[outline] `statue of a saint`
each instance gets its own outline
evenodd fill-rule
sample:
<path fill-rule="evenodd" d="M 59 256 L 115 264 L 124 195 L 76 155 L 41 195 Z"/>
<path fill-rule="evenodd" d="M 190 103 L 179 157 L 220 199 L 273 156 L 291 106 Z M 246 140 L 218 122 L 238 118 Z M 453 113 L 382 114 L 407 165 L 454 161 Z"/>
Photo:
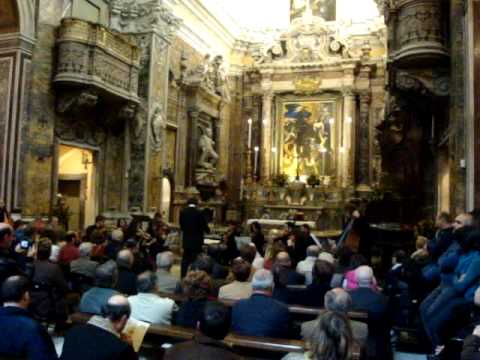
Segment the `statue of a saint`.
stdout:
<path fill-rule="evenodd" d="M 213 139 L 212 129 L 210 127 L 206 127 L 202 135 L 199 140 L 199 146 L 200 154 L 198 162 L 198 167 L 205 169 L 215 169 L 219 157 L 217 153 L 214 148 L 215 142 Z"/>
<path fill-rule="evenodd" d="M 157 105 L 152 116 L 151 125 L 152 136 L 153 144 L 154 149 L 158 150 L 159 149 L 161 145 L 162 135 L 162 131 L 165 124 L 164 118 L 163 109 L 161 104 L 157 104 Z"/>

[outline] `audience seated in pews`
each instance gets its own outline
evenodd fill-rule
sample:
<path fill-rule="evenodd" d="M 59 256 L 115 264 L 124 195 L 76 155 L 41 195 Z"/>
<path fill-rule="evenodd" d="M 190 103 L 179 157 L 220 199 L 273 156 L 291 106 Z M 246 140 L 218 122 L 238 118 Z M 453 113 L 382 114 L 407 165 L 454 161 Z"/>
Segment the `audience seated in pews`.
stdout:
<path fill-rule="evenodd" d="M 352 301 L 348 292 L 340 288 L 336 288 L 326 292 L 324 299 L 325 309 L 331 311 L 343 314 L 346 316 L 351 309 Z M 367 324 L 358 321 L 350 320 L 350 324 L 352 329 L 353 338 L 363 347 L 365 347 L 367 343 L 368 333 L 368 329 Z M 303 339 L 310 339 L 315 329 L 319 322 L 319 320 L 322 315 L 320 315 L 317 319 L 303 323 L 301 327 L 301 334 Z"/>
<path fill-rule="evenodd" d="M 206 272 L 211 279 L 213 288 L 210 296 L 214 297 L 218 297 L 219 288 L 227 283 L 226 279 L 221 277 L 213 277 L 214 273 L 218 274 L 220 273 L 219 269 L 224 268 L 219 264 L 210 256 L 206 254 L 202 253 L 197 256 L 197 257 L 190 267 L 190 271 L 202 271 Z"/>
<path fill-rule="evenodd" d="M 136 274 L 132 270 L 134 259 L 133 253 L 129 250 L 125 249 L 118 253 L 116 261 L 118 269 L 118 279 L 116 285 L 116 290 L 123 294 L 128 295 L 134 295 L 137 293 L 136 286 Z"/>
<path fill-rule="evenodd" d="M 158 325 L 171 325 L 172 313 L 177 308 L 173 300 L 166 298 L 162 298 L 157 294 L 156 279 L 155 274 L 149 271 L 140 274 L 137 278 L 137 288 L 138 294 L 129 297 L 128 300 L 132 309 L 131 317 L 138 320 Z"/>
<path fill-rule="evenodd" d="M 195 328 L 200 318 L 205 306 L 209 300 L 210 296 L 212 295 L 213 287 L 212 278 L 204 271 L 194 270 L 188 272 L 186 277 L 182 281 L 182 289 L 187 298 L 187 300 L 181 304 L 175 318 L 175 324 L 186 327 Z"/>
<path fill-rule="evenodd" d="M 51 254 L 51 240 L 42 237 L 37 246 L 37 257 L 34 263 L 33 276 L 32 280 L 33 284 L 33 288 L 31 292 L 31 296 L 32 300 L 30 305 L 30 309 L 36 318 L 48 321 L 54 320 L 58 327 L 63 327 L 67 319 L 67 309 L 64 297 L 70 290 L 68 284 L 60 267 L 56 264 L 49 262 L 49 258 Z"/>
<path fill-rule="evenodd" d="M 438 253 L 438 261 L 428 265 L 423 269 L 422 273 L 425 280 L 426 284 L 431 286 L 440 283 L 440 285 L 451 285 L 453 277 L 453 272 L 458 263 L 460 248 L 457 239 L 457 234 L 459 230 L 465 227 L 470 228 L 473 217 L 469 214 L 465 213 L 459 215 L 456 217 L 452 227 L 452 234 L 449 241 L 449 246 L 443 251 Z M 449 230 L 445 229 L 443 230 L 447 231 Z"/>
<path fill-rule="evenodd" d="M 348 360 L 352 358 L 354 346 L 354 340 L 348 318 L 342 313 L 331 311 L 327 311 L 319 316 L 318 323 L 314 328 L 308 340 L 310 350 L 305 354 L 291 353 L 285 356 L 282 360 L 303 360 L 307 359 L 324 360 Z"/>
<path fill-rule="evenodd" d="M 0 309 L 0 328 L 2 332 L 2 336 L 0 336 L 0 357 L 19 358 L 23 358 L 31 360 L 50 360 L 57 359 L 57 355 L 52 340 L 43 326 L 32 318 L 31 314 L 27 310 L 30 303 L 30 282 L 26 277 L 17 275 L 9 277 L 3 281 L 1 289 L 1 294 L 3 305 Z"/>
<path fill-rule="evenodd" d="M 79 252 L 80 256 L 78 259 L 74 260 L 70 263 L 70 272 L 72 273 L 79 274 L 92 279 L 95 277 L 95 271 L 99 264 L 97 262 L 90 259 L 91 252 L 94 245 L 88 242 L 85 242 L 79 245 Z"/>
<path fill-rule="evenodd" d="M 197 325 L 198 333 L 192 341 L 185 342 L 175 345 L 166 352 L 164 356 L 164 360 L 211 360 L 213 359 L 238 360 L 242 358 L 233 353 L 231 349 L 221 342 L 229 333 L 231 316 L 229 309 L 221 303 L 217 302 L 211 302 L 206 304 L 201 313 Z"/>
<path fill-rule="evenodd" d="M 289 295 L 289 303 L 299 305 L 322 308 L 324 305 L 324 295 L 331 289 L 330 285 L 334 271 L 334 265 L 324 260 L 316 260 L 313 269 L 313 280 L 311 284 L 306 287 L 306 289 L 298 290 L 292 290 Z"/>
<path fill-rule="evenodd" d="M 105 248 L 105 256 L 110 259 L 114 260 L 117 258 L 118 252 L 122 249 L 123 245 L 124 235 L 123 231 L 121 229 L 117 228 L 111 232 L 110 239 L 107 244 Z"/>
<path fill-rule="evenodd" d="M 343 287 L 347 290 L 353 290 L 358 288 L 358 281 L 356 275 L 356 270 L 361 266 L 368 265 L 367 259 L 361 254 L 352 254 L 350 261 L 350 267 L 349 265 L 350 270 L 345 273 L 345 278 L 343 282 Z M 372 289 L 377 290 L 377 282 L 375 278 L 373 278 Z"/>
<path fill-rule="evenodd" d="M 116 264 L 112 261 L 107 262 L 98 266 L 95 272 L 95 286 L 84 293 L 80 301 L 79 307 L 79 311 L 86 313 L 101 315 L 103 306 L 107 303 L 108 299 L 114 295 L 120 294 L 114 289 L 118 276 L 118 272 Z"/>
<path fill-rule="evenodd" d="M 68 232 L 65 238 L 65 245 L 60 248 L 58 259 L 58 263 L 62 265 L 68 265 L 74 260 L 78 259 L 80 256 L 79 250 L 75 243 L 77 239 L 75 232 Z"/>
<path fill-rule="evenodd" d="M 239 253 L 240 251 L 240 257 L 251 265 L 251 276 L 253 276 L 254 272 L 259 269 L 262 269 L 264 266 L 264 260 L 259 253 L 253 243 L 249 244 L 241 247 Z"/>
<path fill-rule="evenodd" d="M 274 269 L 273 271 L 281 272 L 286 278 L 286 285 L 303 285 L 305 282 L 305 277 L 295 271 L 292 267 L 292 261 L 287 251 L 283 251 L 278 253 L 275 259 Z"/>
<path fill-rule="evenodd" d="M 14 235 L 13 230 L 11 226 L 5 223 L 0 223 L 0 283 L 3 283 L 5 279 L 11 276 L 23 274 L 24 270 L 16 260 L 15 255 L 11 251 L 12 243 L 14 239 Z"/>
<path fill-rule="evenodd" d="M 232 283 L 220 287 L 219 292 L 218 299 L 236 300 L 245 299 L 250 297 L 252 293 L 252 289 L 251 284 L 249 281 L 251 269 L 251 265 L 246 261 L 241 258 L 238 258 L 233 261 L 231 268 L 232 273 L 235 279 Z"/>
<path fill-rule="evenodd" d="M 350 265 L 351 257 L 353 256 L 353 252 L 347 247 L 341 247 L 336 250 L 336 254 L 335 271 L 331 283 L 331 287 L 334 288 L 343 287 L 343 282 L 345 278 L 345 273 L 350 270 Z"/>
<path fill-rule="evenodd" d="M 306 251 L 306 258 L 298 263 L 296 269 L 297 273 L 305 276 L 305 285 L 310 285 L 312 282 L 312 270 L 315 263 L 320 253 L 320 248 L 315 245 L 310 245 Z"/>
<path fill-rule="evenodd" d="M 440 281 L 440 270 L 438 262 L 439 258 L 444 254 L 453 242 L 453 238 L 454 224 L 458 228 L 458 223 L 453 223 L 450 214 L 443 212 L 436 218 L 436 225 L 437 230 L 433 239 L 427 240 L 426 248 L 429 258 L 428 262 L 422 271 L 423 277 L 427 284 L 431 286 L 434 285 Z M 463 214 L 456 217 L 456 222 L 460 221 L 467 225 L 471 225 L 469 218 L 471 217 L 467 214 Z"/>
<path fill-rule="evenodd" d="M 158 291 L 162 292 L 173 293 L 179 285 L 179 281 L 176 277 L 171 274 L 171 269 L 173 265 L 174 256 L 172 252 L 168 251 L 157 253 L 156 260 L 157 269 L 156 272 L 156 280 Z"/>
<path fill-rule="evenodd" d="M 391 322 L 389 312 L 389 298 L 378 291 L 373 289 L 374 281 L 374 274 L 372 269 L 368 266 L 361 266 L 356 269 L 356 276 L 358 284 L 358 288 L 350 291 L 349 293 L 352 299 L 352 310 L 357 311 L 365 311 L 368 313 L 369 325 L 369 339 L 367 349 L 369 358 L 387 359 L 391 357 L 390 334 Z"/>
<path fill-rule="evenodd" d="M 437 354 L 441 351 L 448 335 L 447 329 L 450 328 L 452 321 L 459 318 L 459 311 L 473 305 L 474 294 L 479 285 L 480 275 L 480 232 L 474 231 L 469 227 L 464 227 L 455 231 L 455 240 L 459 247 L 457 264 L 453 273 L 452 283 L 442 284 L 433 291 L 423 302 L 420 309 L 422 319 L 426 332 L 432 343 L 433 348 Z"/>
<path fill-rule="evenodd" d="M 87 324 L 75 326 L 66 334 L 61 357 L 62 360 L 101 360 L 120 359 L 125 360 L 138 359 L 138 355 L 134 351 L 130 343 L 131 339 L 121 333 L 125 327 L 130 316 L 131 310 L 127 298 L 121 295 L 114 295 L 107 301 L 102 310 L 102 316 L 95 315 L 89 320 Z"/>
<path fill-rule="evenodd" d="M 291 334 L 289 327 L 290 317 L 288 309 L 286 305 L 272 298 L 273 284 L 273 276 L 271 272 L 267 270 L 261 269 L 254 274 L 252 281 L 252 289 L 253 293 L 249 299 L 244 299 L 236 302 L 232 309 L 232 330 L 240 335 L 288 338 Z"/>

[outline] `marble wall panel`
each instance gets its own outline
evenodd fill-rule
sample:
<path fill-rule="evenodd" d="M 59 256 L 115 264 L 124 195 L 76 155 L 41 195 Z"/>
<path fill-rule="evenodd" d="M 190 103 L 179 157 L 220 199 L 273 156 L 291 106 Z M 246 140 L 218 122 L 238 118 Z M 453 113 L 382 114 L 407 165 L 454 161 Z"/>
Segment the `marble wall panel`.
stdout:
<path fill-rule="evenodd" d="M 7 177 L 9 165 L 8 150 L 9 137 L 8 136 L 10 123 L 11 105 L 11 90 L 13 74 L 14 57 L 12 56 L 0 57 L 0 198 L 5 199 L 7 192 L 6 187 L 8 179 Z"/>

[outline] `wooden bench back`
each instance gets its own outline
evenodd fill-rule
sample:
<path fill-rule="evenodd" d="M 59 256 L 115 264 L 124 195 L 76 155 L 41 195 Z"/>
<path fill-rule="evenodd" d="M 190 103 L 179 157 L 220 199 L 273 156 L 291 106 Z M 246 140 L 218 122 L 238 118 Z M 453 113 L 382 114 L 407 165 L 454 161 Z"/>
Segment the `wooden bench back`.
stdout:
<path fill-rule="evenodd" d="M 224 343 L 231 347 L 236 348 L 275 353 L 287 353 L 292 352 L 303 353 L 305 350 L 305 343 L 300 340 L 279 339 L 263 337 L 259 337 L 243 336 L 231 333 L 224 339 Z M 172 325 L 151 325 L 148 330 L 147 335 L 167 338 L 179 341 L 185 341 L 192 340 L 195 335 L 195 330 L 193 329 Z M 86 323 L 92 315 L 84 313 L 76 313 L 71 315 L 71 319 L 73 323 Z M 355 348 L 353 360 L 360 360 L 360 348 Z"/>
<path fill-rule="evenodd" d="M 302 315 L 317 316 L 322 313 L 326 309 L 320 308 L 307 307 L 298 305 L 288 305 L 289 311 L 291 314 Z M 348 311 L 348 317 L 352 320 L 367 322 L 368 318 L 368 314 L 366 312 Z M 186 295 L 160 292 L 158 294 L 159 296 L 171 299 L 179 303 L 186 301 Z M 227 306 L 232 307 L 236 301 L 223 299 L 217 299 L 221 302 Z"/>

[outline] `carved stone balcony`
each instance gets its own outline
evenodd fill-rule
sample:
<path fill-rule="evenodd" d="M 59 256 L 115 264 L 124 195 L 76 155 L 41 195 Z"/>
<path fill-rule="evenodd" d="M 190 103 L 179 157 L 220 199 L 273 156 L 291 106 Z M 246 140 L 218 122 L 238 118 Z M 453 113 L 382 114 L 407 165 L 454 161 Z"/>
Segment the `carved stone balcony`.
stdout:
<path fill-rule="evenodd" d="M 386 13 L 386 20 L 390 34 L 389 46 L 390 60 L 404 67 L 417 66 L 420 61 L 433 64 L 447 60 L 448 56 L 445 19 L 446 19 L 444 0 L 393 0 L 390 4 Z"/>
<path fill-rule="evenodd" d="M 100 25 L 72 18 L 68 18 L 63 20 L 59 30 L 57 42 L 58 48 L 58 61 L 54 81 L 56 85 L 68 90 L 82 89 L 95 94 L 109 96 L 128 103 L 139 103 L 138 88 L 140 61 L 140 49 L 125 36 L 111 31 Z"/>

